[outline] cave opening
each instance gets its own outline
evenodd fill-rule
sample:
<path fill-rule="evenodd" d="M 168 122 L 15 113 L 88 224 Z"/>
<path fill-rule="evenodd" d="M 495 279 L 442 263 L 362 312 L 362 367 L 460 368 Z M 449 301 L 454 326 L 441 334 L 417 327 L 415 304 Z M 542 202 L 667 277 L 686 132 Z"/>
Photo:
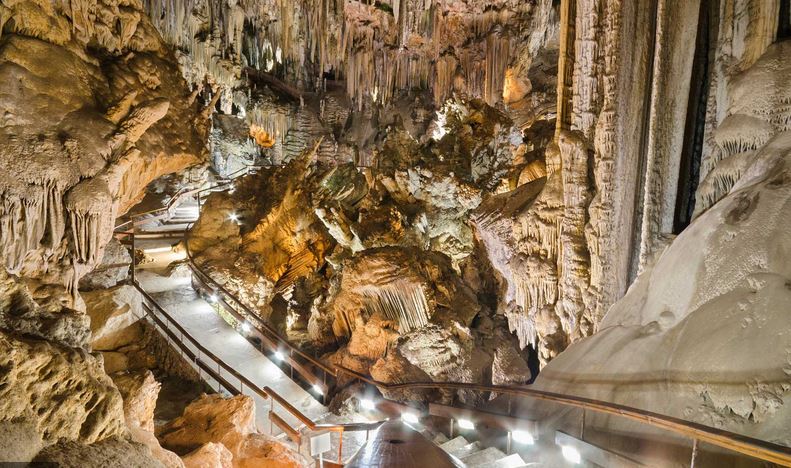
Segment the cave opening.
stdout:
<path fill-rule="evenodd" d="M 673 228 L 673 233 L 678 234 L 689 225 L 692 220 L 695 206 L 695 195 L 699 182 L 701 158 L 702 156 L 711 73 L 716 44 L 717 30 L 716 18 L 718 17 L 719 0 L 701 0 L 692 73 L 691 77 L 682 151 L 679 167 L 678 182 Z"/>

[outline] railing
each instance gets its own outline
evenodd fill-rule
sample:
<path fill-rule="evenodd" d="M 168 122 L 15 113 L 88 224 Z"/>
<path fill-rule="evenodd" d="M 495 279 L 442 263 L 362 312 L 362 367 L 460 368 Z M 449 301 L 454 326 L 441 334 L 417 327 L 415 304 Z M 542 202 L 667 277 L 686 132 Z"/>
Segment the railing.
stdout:
<path fill-rule="evenodd" d="M 344 373 L 359 380 L 386 390 L 414 390 L 419 389 L 446 390 L 463 390 L 494 393 L 512 396 L 523 397 L 552 402 L 567 406 L 628 419 L 691 438 L 695 448 L 699 442 L 704 442 L 745 455 L 785 466 L 791 466 L 791 448 L 758 439 L 649 411 L 608 402 L 570 395 L 560 394 L 522 387 L 502 386 L 455 382 L 434 382 L 386 383 L 375 380 L 365 375 L 340 365 L 335 365 L 339 372 Z"/>
<path fill-rule="evenodd" d="M 294 370 L 313 388 L 320 388 L 323 400 L 329 392 L 330 385 L 336 377 L 336 370 L 303 351 L 283 337 L 268 323 L 260 317 L 233 293 L 216 281 L 196 263 L 189 246 L 189 226 L 184 233 L 184 242 L 188 265 L 193 273 L 193 277 L 200 283 L 200 287 L 208 291 L 212 295 L 216 295 L 216 299 L 237 322 L 240 327 L 244 324 L 250 327 L 248 334 L 257 337 L 264 346 L 274 355 L 281 354 L 282 360 L 289 364 L 292 370 L 292 379 Z M 315 374 L 312 369 L 319 369 L 320 375 Z"/>
<path fill-rule="evenodd" d="M 311 383 L 319 384 L 317 376 L 295 358 L 296 355 L 324 373 L 321 382 L 323 391 L 327 392 L 327 377 L 336 378 L 341 373 L 384 390 L 464 390 L 508 395 L 509 405 L 512 397 L 531 398 L 627 419 L 692 439 L 692 464 L 698 452 L 698 444 L 702 442 L 765 461 L 791 467 L 791 448 L 661 414 L 609 402 L 527 388 L 455 382 L 418 382 L 393 384 L 377 381 L 368 376 L 339 365 L 332 368 L 303 352 L 289 342 L 233 294 L 214 280 L 196 264 L 189 249 L 188 234 L 184 231 L 185 248 L 189 265 L 202 287 L 217 294 L 218 298 L 239 324 L 249 324 L 251 320 L 255 325 L 251 330 L 273 352 L 288 351 L 288 363 Z M 300 429 L 292 427 L 274 412 L 274 404 L 278 403 L 310 431 L 331 431 L 340 433 L 338 460 L 340 464 L 344 432 L 373 430 L 384 422 L 355 424 L 323 425 L 315 423 L 269 387 L 259 388 L 202 346 L 168 315 L 133 279 L 133 283 L 144 297 L 144 307 L 159 328 L 198 368 L 232 393 L 243 393 L 244 385 L 263 398 L 271 397 L 272 405 L 269 416 L 272 425 L 276 425 L 297 443 L 301 443 Z M 229 181 L 196 192 L 199 198 L 201 193 L 229 185 L 233 181 Z M 239 383 L 239 387 L 222 375 L 222 368 Z M 199 352 L 193 352 L 183 343 L 186 338 Z M 156 316 L 155 311 L 164 317 L 165 321 Z M 247 317 L 238 311 L 237 307 L 242 309 Z M 121 234 L 134 236 L 134 232 Z M 233 307 L 228 299 L 237 304 Z"/>
<path fill-rule="evenodd" d="M 271 405 L 268 415 L 270 422 L 270 434 L 274 435 L 273 423 L 300 446 L 302 441 L 300 428 L 294 428 L 275 412 L 275 402 L 298 421 L 309 431 L 331 431 L 339 434 L 338 453 L 338 464 L 342 463 L 343 438 L 345 433 L 365 431 L 367 441 L 369 432 L 378 428 L 384 421 L 361 423 L 327 424 L 317 424 L 292 405 L 269 386 L 260 387 L 237 371 L 218 356 L 206 348 L 185 329 L 135 281 L 131 283 L 140 293 L 143 299 L 143 306 L 147 316 L 155 325 L 159 331 L 187 362 L 194 366 L 200 378 L 211 386 L 208 376 L 221 387 L 233 395 L 245 394 L 245 389 L 264 399 L 270 399 Z M 191 344 L 192 348 L 186 344 Z"/>

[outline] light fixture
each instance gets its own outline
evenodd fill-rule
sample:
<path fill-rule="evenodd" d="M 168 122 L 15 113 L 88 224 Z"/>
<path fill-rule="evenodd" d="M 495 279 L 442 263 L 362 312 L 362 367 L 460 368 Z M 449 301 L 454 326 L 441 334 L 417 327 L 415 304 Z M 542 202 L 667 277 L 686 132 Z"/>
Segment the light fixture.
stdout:
<path fill-rule="evenodd" d="M 317 384 L 314 384 L 313 386 L 313 390 L 318 393 L 323 395 L 323 391 L 322 387 Z"/>
<path fill-rule="evenodd" d="M 239 220 L 239 216 L 234 212 L 229 214 L 229 219 L 232 221 L 236 222 Z"/>
<path fill-rule="evenodd" d="M 458 419 L 457 422 L 460 429 L 470 430 L 474 430 L 475 427 L 473 422 L 469 420 L 465 419 Z"/>
<path fill-rule="evenodd" d="M 285 357 L 280 351 L 276 351 L 274 354 L 274 356 L 277 360 L 282 361 L 286 358 Z"/>
<path fill-rule="evenodd" d="M 512 433 L 512 440 L 517 443 L 527 445 L 534 445 L 535 441 L 534 437 L 529 432 L 522 430 L 514 430 Z"/>
<path fill-rule="evenodd" d="M 209 299 L 209 302 L 213 303 L 217 303 L 219 299 L 217 295 L 215 294 L 211 294 L 208 299 Z"/>
<path fill-rule="evenodd" d="M 250 332 L 251 328 L 249 324 L 247 323 L 242 323 L 241 326 L 241 330 L 245 333 L 246 333 Z"/>
<path fill-rule="evenodd" d="M 169 247 L 162 247 L 146 249 L 145 248 L 144 253 L 148 254 L 159 253 L 171 252 L 173 250 L 172 247 L 168 246 Z"/>
<path fill-rule="evenodd" d="M 566 445 L 561 446 L 563 456 L 570 462 L 574 464 L 579 464 L 581 461 L 581 456 L 578 450 L 572 446 Z"/>
<path fill-rule="evenodd" d="M 360 402 L 360 407 L 365 410 L 370 411 L 375 409 L 375 405 L 373 401 L 369 399 L 361 399 Z"/>
<path fill-rule="evenodd" d="M 406 412 L 401 415 L 403 421 L 411 424 L 415 424 L 419 423 L 419 417 L 414 413 L 408 412 Z"/>

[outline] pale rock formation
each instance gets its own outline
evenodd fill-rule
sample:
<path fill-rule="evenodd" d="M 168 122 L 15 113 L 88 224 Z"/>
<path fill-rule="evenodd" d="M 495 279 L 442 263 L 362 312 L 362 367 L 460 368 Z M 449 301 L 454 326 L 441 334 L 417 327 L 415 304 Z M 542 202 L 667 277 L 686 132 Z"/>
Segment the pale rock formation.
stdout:
<path fill-rule="evenodd" d="M 349 336 L 356 326 L 358 314 L 364 317 L 376 314 L 398 324 L 399 333 L 404 334 L 432 323 L 452 327 L 456 324 L 466 327 L 479 310 L 475 296 L 452 269 L 449 258 L 435 252 L 420 252 L 415 249 L 387 247 L 365 250 L 351 259 L 344 265 L 339 292 L 333 299 L 331 306 L 335 316 L 333 330 L 337 336 Z"/>
<path fill-rule="evenodd" d="M 557 13 L 550 0 L 528 3 L 503 0 L 489 5 L 474 1 L 454 2 L 385 2 L 375 5 L 349 1 L 334 4 L 318 1 L 294 4 L 276 0 L 257 0 L 244 3 L 208 2 L 199 4 L 183 1 L 170 5 L 163 2 L 149 2 L 149 14 L 166 41 L 185 53 L 181 58 L 185 74 L 197 85 L 208 75 L 211 81 L 227 88 L 238 86 L 244 63 L 253 72 L 273 80 L 286 77 L 288 82 L 302 84 L 308 92 L 330 88 L 326 75 L 345 80 L 345 92 L 354 108 L 390 103 L 409 90 L 423 88 L 440 105 L 454 92 L 484 99 L 492 105 L 502 101 L 507 67 L 521 79 L 543 47 L 557 40 Z M 295 90 L 292 95 L 299 98 L 305 91 Z M 224 107 L 230 107 L 230 96 Z"/>
<path fill-rule="evenodd" d="M 0 92 L 0 108 L 3 114 L 0 161 L 4 174 L 15 174 L 2 182 L 2 221 L 0 229 L 5 268 L 11 272 L 53 284 L 64 284 L 74 294 L 78 280 L 102 259 L 104 245 L 109 242 L 114 220 L 141 197 L 144 187 L 155 178 L 198 162 L 203 150 L 201 140 L 205 123 L 192 124 L 197 111 L 185 102 L 186 85 L 153 27 L 140 11 L 142 4 L 121 5 L 96 1 L 66 4 L 33 1 L 12 3 L 3 7 L 3 41 L 0 47 L 0 82 L 17 84 Z M 74 308 L 81 306 L 75 294 Z"/>
<path fill-rule="evenodd" d="M 298 454 L 271 437 L 257 432 L 255 426 L 255 404 L 249 396 L 240 395 L 230 398 L 224 398 L 219 395 L 204 395 L 187 406 L 182 416 L 157 429 L 157 434 L 164 446 L 178 453 L 185 454 L 198 450 L 198 454 L 188 455 L 188 459 L 199 454 L 203 457 L 227 461 L 227 455 L 220 449 L 205 446 L 210 443 L 222 444 L 232 456 L 232 467 L 243 468 L 258 466 L 291 467 L 303 466 L 304 462 Z"/>
<path fill-rule="evenodd" d="M 536 383 L 539 389 L 583 396 L 647 409 L 785 445 L 791 444 L 788 422 L 791 413 L 786 402 L 791 387 L 787 312 L 791 306 L 790 271 L 784 254 L 791 246 L 788 224 L 791 193 L 791 133 L 782 130 L 760 147 L 748 153 L 740 176 L 724 197 L 697 217 L 641 274 L 624 297 L 609 310 L 596 334 L 571 346 L 543 369 Z M 753 66 L 762 74 L 771 69 L 777 73 L 777 79 L 768 82 L 789 86 L 787 74 L 776 55 L 787 43 L 773 44 Z M 620 421 L 595 418 L 589 424 L 612 431 L 639 430 Z M 750 85 L 736 102 L 759 103 L 766 87 Z"/>
<path fill-rule="evenodd" d="M 224 445 L 220 443 L 208 442 L 199 448 L 182 457 L 185 468 L 233 468 L 232 462 L 233 456 Z"/>
<path fill-rule="evenodd" d="M 51 463 L 55 466 L 66 468 L 104 468 L 112 466 L 120 466 L 132 468 L 167 468 L 153 457 L 148 447 L 142 444 L 118 438 L 110 438 L 88 445 L 84 445 L 69 441 L 62 441 L 45 449 L 35 457 L 34 462 Z"/>
<path fill-rule="evenodd" d="M 122 285 L 114 288 L 87 292 L 83 292 L 82 296 L 85 302 L 87 314 L 90 318 L 91 338 L 90 344 L 94 351 L 114 351 L 141 339 L 142 332 L 139 326 L 134 326 L 145 314 L 142 307 L 142 298 L 140 294 L 132 285 Z"/>
<path fill-rule="evenodd" d="M 0 269 L 0 328 L 51 341 L 51 342 L 75 348 L 87 347 L 90 337 L 89 318 L 84 314 L 63 306 L 71 302 L 70 294 L 61 286 L 31 284 L 32 292 L 22 279 L 6 273 L 4 269 Z"/>
<path fill-rule="evenodd" d="M 156 459 L 167 468 L 183 468 L 184 464 L 176 454 L 162 448 L 154 435 L 154 412 L 161 385 L 155 380 L 153 375 L 149 370 L 131 373 L 116 374 L 112 376 L 114 382 L 122 396 L 125 421 L 130 433 L 131 439 L 146 446 L 150 449 L 152 457 Z"/>
<path fill-rule="evenodd" d="M 0 333 L 0 365 L 4 370 L 0 387 L 0 418 L 6 422 L 22 418 L 33 423 L 45 443 L 67 440 L 88 444 L 111 437 L 126 436 L 121 397 L 111 380 L 104 372 L 101 360 L 78 348 L 74 349 L 45 341 L 17 337 Z"/>
<path fill-rule="evenodd" d="M 81 279 L 79 283 L 79 287 L 80 291 L 94 290 L 113 287 L 128 277 L 131 260 L 131 256 L 127 248 L 120 243 L 121 242 L 114 238 L 109 241 L 105 247 L 102 259 L 95 269 Z"/>

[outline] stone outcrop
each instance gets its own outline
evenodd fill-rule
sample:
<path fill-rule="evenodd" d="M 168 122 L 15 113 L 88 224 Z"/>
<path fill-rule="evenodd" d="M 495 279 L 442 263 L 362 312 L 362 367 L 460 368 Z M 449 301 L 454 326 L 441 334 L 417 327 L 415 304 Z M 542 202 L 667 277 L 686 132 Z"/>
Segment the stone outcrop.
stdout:
<path fill-rule="evenodd" d="M 791 248 L 788 225 L 791 190 L 791 133 L 778 129 L 762 144 L 743 153 L 746 166 L 720 200 L 703 212 L 650 263 L 622 299 L 614 304 L 602 321 L 598 333 L 569 347 L 543 369 L 535 385 L 542 390 L 574 394 L 650 410 L 785 445 L 791 444 L 787 423 L 791 414 L 786 402 L 791 383 L 789 368 L 787 311 L 791 303 L 788 264 L 781 253 Z M 762 77 L 775 86 L 791 89 L 785 64 L 777 61 L 779 51 L 788 46 L 788 42 L 772 45 L 743 77 L 776 73 L 776 78 Z M 755 78 L 735 95 L 733 103 L 760 104 L 767 87 L 754 85 L 759 81 Z M 585 423 L 616 432 L 626 427 L 625 423 L 594 417 Z M 780 117 L 781 109 L 773 106 L 772 116 Z"/>
<path fill-rule="evenodd" d="M 258 466 L 293 467 L 303 466 L 303 462 L 297 454 L 278 441 L 266 435 L 258 433 L 255 426 L 255 406 L 251 397 L 241 395 L 230 398 L 224 398 L 218 395 L 204 395 L 186 408 L 183 415 L 157 430 L 157 435 L 165 447 L 185 455 L 188 463 L 196 463 L 199 467 L 207 459 L 218 460 L 222 463 L 228 462 L 226 450 L 207 444 L 221 444 L 232 456 L 232 467 L 243 468 Z"/>
<path fill-rule="evenodd" d="M 151 456 L 156 459 L 167 468 L 183 468 L 184 464 L 176 454 L 162 448 L 154 435 L 154 412 L 161 384 L 154 379 L 153 374 L 148 370 L 134 373 L 115 374 L 111 377 L 122 395 L 125 421 L 130 433 L 131 439 L 148 447 L 151 452 Z"/>
<path fill-rule="evenodd" d="M 16 84 L 0 91 L 0 107 L 3 112 L 0 159 L 5 177 L 2 182 L 2 250 L 6 270 L 47 283 L 65 285 L 74 293 L 78 280 L 100 262 L 115 220 L 141 198 L 146 185 L 157 177 L 198 162 L 202 156 L 206 123 L 194 124 L 198 109 L 185 99 L 189 92 L 172 57 L 137 3 L 122 5 L 94 1 L 71 4 L 46 4 L 40 1 L 3 3 L 3 37 L 0 46 L 0 82 Z"/>
<path fill-rule="evenodd" d="M 23 338 L 3 333 L 0 337 L 0 360 L 5 371 L 0 378 L 0 419 L 7 421 L 22 419 L 32 422 L 44 442 L 51 443 L 62 440 L 88 444 L 116 436 L 126 436 L 121 396 L 111 380 L 105 373 L 100 359 L 80 349 L 71 348 L 41 340 Z"/>

